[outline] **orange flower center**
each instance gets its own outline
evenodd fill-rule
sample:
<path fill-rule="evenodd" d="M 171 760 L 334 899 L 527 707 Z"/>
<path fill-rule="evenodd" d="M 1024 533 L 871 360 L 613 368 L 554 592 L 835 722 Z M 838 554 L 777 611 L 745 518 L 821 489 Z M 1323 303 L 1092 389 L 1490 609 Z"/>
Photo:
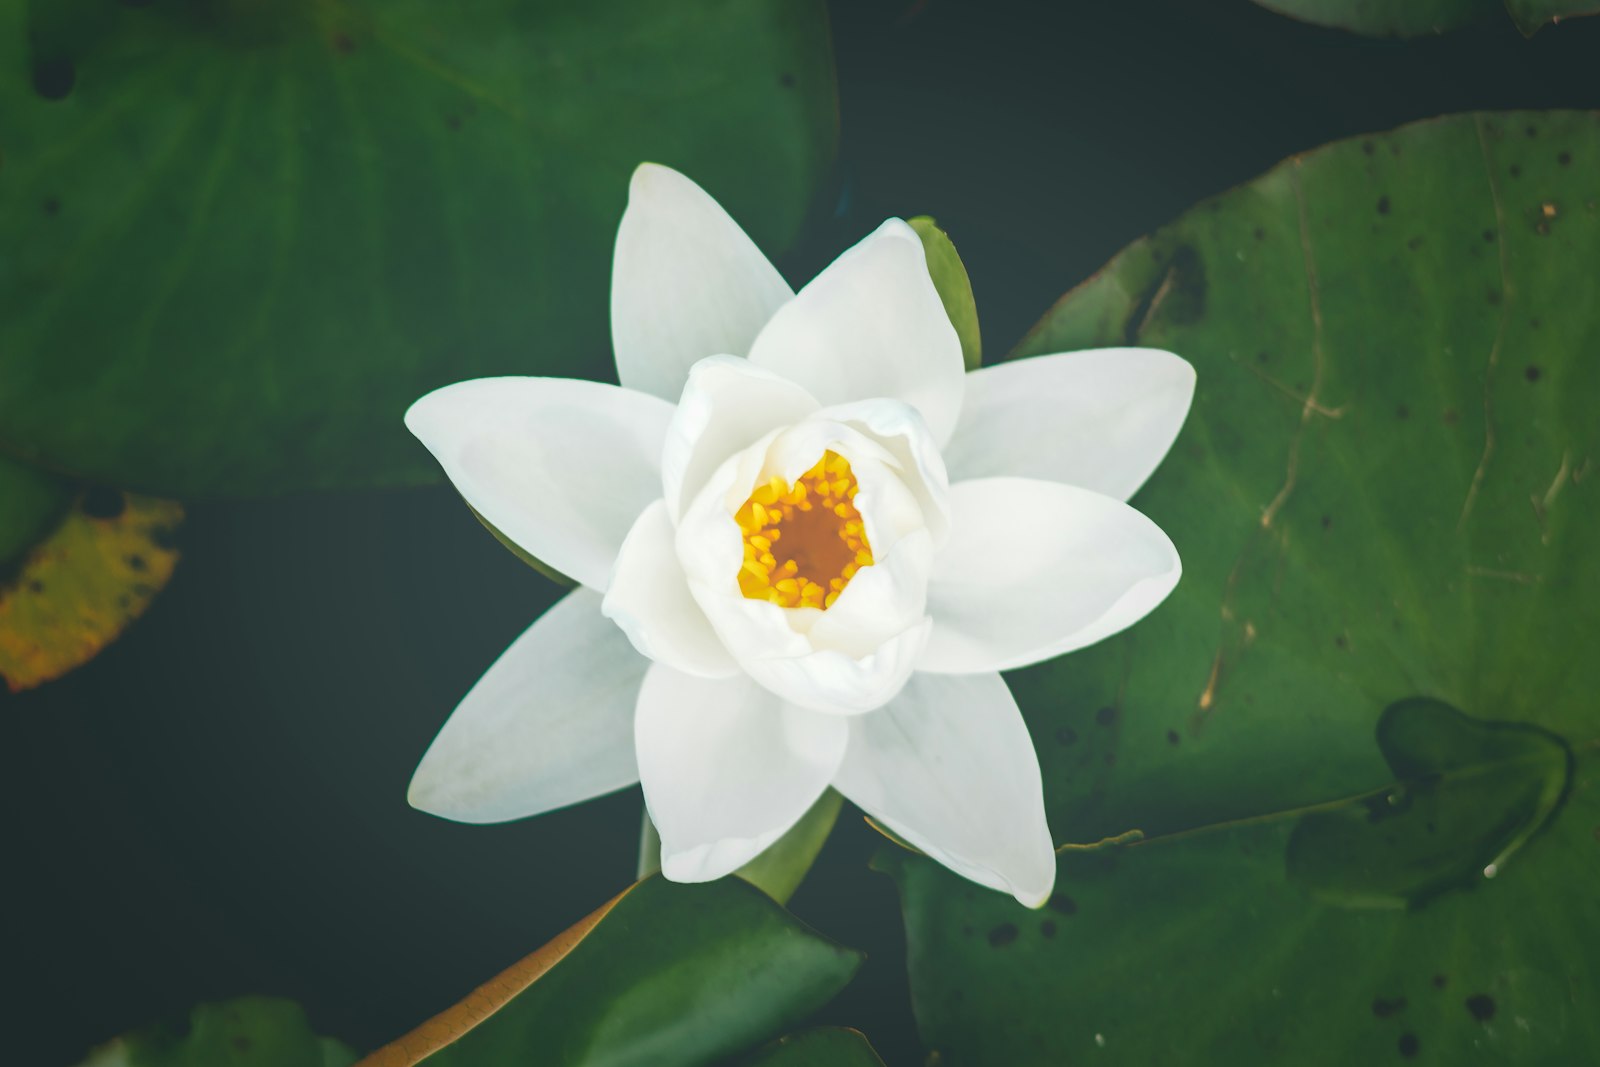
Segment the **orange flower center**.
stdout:
<path fill-rule="evenodd" d="M 771 602 L 785 608 L 810 607 L 825 610 L 830 608 L 859 569 L 874 562 L 862 519 L 853 502 L 859 488 L 847 459 L 830 450 L 791 486 L 776 475 L 753 493 L 734 515 L 743 533 L 743 562 L 737 578 L 744 597 Z"/>

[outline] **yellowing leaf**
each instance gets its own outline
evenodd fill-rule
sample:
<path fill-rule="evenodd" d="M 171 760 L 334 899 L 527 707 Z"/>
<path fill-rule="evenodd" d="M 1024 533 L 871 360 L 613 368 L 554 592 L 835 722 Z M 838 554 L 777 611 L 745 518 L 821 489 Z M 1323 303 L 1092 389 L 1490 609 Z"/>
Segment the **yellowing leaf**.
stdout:
<path fill-rule="evenodd" d="M 75 507 L 23 560 L 18 571 L 0 591 L 0 674 L 14 693 L 54 679 L 90 660 L 140 614 L 168 580 L 179 556 L 172 546 L 172 533 L 183 517 L 183 508 L 176 502 L 93 488 L 80 494 Z"/>

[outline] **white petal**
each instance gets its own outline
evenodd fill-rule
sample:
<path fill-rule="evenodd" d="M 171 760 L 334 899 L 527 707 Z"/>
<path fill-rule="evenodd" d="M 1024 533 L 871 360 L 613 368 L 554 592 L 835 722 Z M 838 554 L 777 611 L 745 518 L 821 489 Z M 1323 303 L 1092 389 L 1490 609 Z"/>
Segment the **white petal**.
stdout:
<path fill-rule="evenodd" d="M 619 629 L 600 615 L 600 595 L 583 588 L 569 593 L 517 639 L 472 688 L 427 750 L 411 782 L 407 800 L 416 808 L 448 819 L 471 823 L 491 823 L 535 815 L 623 788 L 638 780 L 632 725 L 634 708 L 648 662 L 636 654 Z"/>
<path fill-rule="evenodd" d="M 960 420 L 944 456 L 952 480 L 960 481 L 995 476 L 1018 476 L 1067 483 L 1127 501 L 1161 462 L 1175 440 L 1189 410 L 1195 383 L 1194 368 L 1178 356 L 1156 349 L 1117 348 L 1038 356 L 982 368 L 968 375 Z"/>
<path fill-rule="evenodd" d="M 929 635 L 932 620 L 924 618 L 862 657 L 826 649 L 788 658 L 768 658 L 740 657 L 740 664 L 756 682 L 794 705 L 835 716 L 855 716 L 880 708 L 894 698 L 910 678 Z"/>
<path fill-rule="evenodd" d="M 669 428 L 662 459 L 664 494 L 674 521 L 715 470 L 732 455 L 751 446 L 771 431 L 799 422 L 820 406 L 803 388 L 742 358 L 716 355 L 694 364 Z"/>
<path fill-rule="evenodd" d="M 692 882 L 715 879 L 740 868 L 783 835 L 825 790 L 843 755 L 846 733 L 842 720 L 791 708 L 747 679 L 713 680 L 691 677 L 659 664 L 651 667 L 639 695 L 635 734 L 641 779 L 649 813 L 662 839 L 662 871 L 671 881 Z"/>
<path fill-rule="evenodd" d="M 604 591 L 615 556 L 635 518 L 660 494 L 660 453 L 673 407 L 653 396 L 598 383 L 570 379 L 505 377 L 463 381 L 426 394 L 406 412 L 406 425 L 430 449 L 467 503 L 513 542 L 554 569 L 591 588 Z"/>
<path fill-rule="evenodd" d="M 896 700 L 880 711 L 850 719 L 850 744 L 833 784 L 839 791 L 903 839 L 966 878 L 1012 894 L 1027 907 L 1037 907 L 1050 897 L 1056 870 L 1054 846 L 1045 818 L 1040 771 L 1032 742 L 1017 705 L 999 675 L 936 676 L 915 674 Z"/>
<path fill-rule="evenodd" d="M 646 163 L 635 169 L 615 247 L 611 299 L 611 325 L 619 379 L 623 385 L 676 402 L 691 366 L 704 357 L 720 354 L 743 356 L 775 311 L 792 298 L 792 289 L 743 231 L 713 199 L 691 180 L 667 167 Z"/>
<path fill-rule="evenodd" d="M 860 430 L 887 451 L 905 486 L 917 499 L 924 522 L 933 535 L 935 547 L 942 545 L 948 525 L 948 478 L 944 461 L 925 421 L 917 410 L 902 402 L 884 399 L 874 399 L 836 406 L 817 413 L 817 421 L 836 421 Z"/>
<path fill-rule="evenodd" d="M 639 653 L 651 660 L 668 664 L 683 672 L 704 677 L 728 677 L 739 669 L 691 594 L 674 546 L 675 531 L 663 500 L 657 500 L 643 512 L 623 543 L 601 611 L 620 626 Z"/>
<path fill-rule="evenodd" d="M 812 647 L 822 650 L 834 650 L 854 656 L 866 656 L 886 641 L 919 623 L 925 616 L 928 584 L 934 555 L 931 537 L 927 530 L 919 530 L 901 539 L 886 556 L 878 555 L 874 564 L 860 568 L 831 607 L 819 613 L 806 632 Z"/>
<path fill-rule="evenodd" d="M 955 484 L 951 490 L 952 523 L 949 543 L 934 562 L 927 609 L 936 623 L 917 670 L 953 674 L 1011 669 L 1081 648 L 1130 626 L 1156 607 L 1176 585 L 1182 570 L 1175 547 L 1156 525 L 1121 501 L 1069 485 L 1020 478 L 993 478 Z"/>
<path fill-rule="evenodd" d="M 778 311 L 756 339 L 749 353 L 750 360 L 802 385 L 824 405 L 881 397 L 903 400 L 919 410 L 940 446 L 948 439 L 961 409 L 964 366 L 958 339 L 929 276 L 921 241 L 906 223 L 893 218 L 839 258 Z"/>

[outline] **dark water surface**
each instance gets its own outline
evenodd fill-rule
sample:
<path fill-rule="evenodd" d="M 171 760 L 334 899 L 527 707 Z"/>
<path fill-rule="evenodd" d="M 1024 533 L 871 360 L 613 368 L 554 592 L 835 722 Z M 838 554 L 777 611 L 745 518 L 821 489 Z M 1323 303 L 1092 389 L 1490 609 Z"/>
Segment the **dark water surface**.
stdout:
<path fill-rule="evenodd" d="M 525 823 L 483 828 L 455 826 L 409 810 L 403 792 L 418 757 L 457 698 L 558 591 L 494 544 L 447 488 L 194 505 L 183 535 L 184 562 L 147 617 L 97 660 L 61 682 L 0 702 L 6 725 L 4 912 L 8 1064 L 68 1065 L 94 1042 L 201 1001 L 260 991 L 303 1001 L 320 1029 L 365 1048 L 397 1035 L 577 919 L 631 880 L 640 804 L 637 790 Z M 842 216 L 821 224 L 785 266 L 799 282 L 887 215 L 934 214 L 954 238 L 970 270 L 990 354 L 1005 351 L 1052 301 L 1132 239 L 1293 152 L 1337 138 L 1460 109 L 1600 106 L 1600 19 L 1571 21 L 1526 41 L 1506 22 L 1404 45 L 1303 26 L 1238 0 L 1162 0 L 1056 3 L 845 0 L 834 5 L 843 117 Z M 865 1029 L 891 1065 L 921 1063 L 906 987 L 903 937 L 890 881 L 864 869 L 878 838 L 849 810 L 793 909 L 824 932 L 871 953 L 861 976 L 823 1017 Z"/>

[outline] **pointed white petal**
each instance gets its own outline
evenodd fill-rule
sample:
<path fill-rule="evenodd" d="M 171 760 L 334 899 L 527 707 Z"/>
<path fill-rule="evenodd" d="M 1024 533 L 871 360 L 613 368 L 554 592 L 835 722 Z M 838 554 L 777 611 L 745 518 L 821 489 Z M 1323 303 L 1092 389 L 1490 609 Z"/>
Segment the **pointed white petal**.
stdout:
<path fill-rule="evenodd" d="M 944 676 L 915 674 L 897 699 L 881 710 L 848 720 L 851 740 L 833 785 L 843 794 L 906 841 L 966 878 L 1012 894 L 1027 907 L 1039 907 L 1052 893 L 1056 868 L 1053 842 L 1045 818 L 1040 771 L 1032 742 L 1016 704 L 999 674 Z"/>
<path fill-rule="evenodd" d="M 600 615 L 600 595 L 583 588 L 569 593 L 519 637 L 472 688 L 426 752 L 411 782 L 408 799 L 412 807 L 459 822 L 491 823 L 535 815 L 608 793 L 637 781 L 632 722 L 637 695 L 649 662 L 638 656 L 617 627 Z"/>
<path fill-rule="evenodd" d="M 940 446 L 948 439 L 961 409 L 964 368 L 960 344 L 929 275 L 921 241 L 905 222 L 893 218 L 845 253 L 776 313 L 750 348 L 749 359 L 803 386 L 827 406 L 880 397 L 899 399 L 917 408 Z"/>
<path fill-rule="evenodd" d="M 1156 349 L 1117 348 L 1038 356 L 982 368 L 968 375 L 960 421 L 944 455 L 952 480 L 960 481 L 995 476 L 1029 477 L 1074 485 L 1123 500 L 1129 499 L 1161 462 L 1176 438 L 1189 409 L 1195 386 L 1194 368 L 1178 356 Z"/>
<path fill-rule="evenodd" d="M 920 671 L 955 674 L 1012 669 L 1084 647 L 1130 626 L 1150 612 L 1171 592 L 1182 572 L 1177 552 L 1165 534 L 1150 520 L 1120 501 L 1072 486 L 1023 478 L 988 478 L 951 486 L 951 539 L 934 563 L 927 604 L 935 626 L 916 668 Z"/>
<path fill-rule="evenodd" d="M 663 489 L 673 522 L 720 465 L 740 450 L 748 448 L 771 431 L 799 422 L 818 409 L 818 403 L 803 388 L 740 357 L 714 356 L 695 363 L 669 428 L 662 455 Z"/>
<path fill-rule="evenodd" d="M 660 452 L 673 407 L 656 397 L 607 385 L 571 379 L 506 377 L 465 381 L 431 392 L 413 404 L 406 414 L 406 425 L 430 449 L 467 503 L 492 525 L 531 555 L 588 587 L 604 592 L 615 556 L 635 518 L 660 494 Z"/>
<path fill-rule="evenodd" d="M 611 325 L 619 379 L 623 385 L 676 402 L 691 366 L 704 357 L 720 354 L 743 356 L 774 312 L 793 297 L 792 290 L 744 232 L 708 194 L 685 176 L 667 167 L 646 163 L 635 170 L 615 247 L 611 299 Z"/>
<path fill-rule="evenodd" d="M 715 680 L 691 677 L 659 664 L 651 667 L 639 695 L 635 734 L 641 779 L 649 812 L 662 841 L 662 872 L 672 881 L 708 881 L 737 870 L 782 836 L 805 813 L 829 783 L 843 755 L 846 733 L 842 720 L 790 707 L 746 678 Z"/>
<path fill-rule="evenodd" d="M 623 543 L 601 611 L 620 626 L 638 652 L 653 661 L 665 663 L 685 673 L 706 677 L 728 677 L 739 669 L 691 593 L 674 548 L 675 531 L 663 500 L 658 500 L 645 509 Z"/>

